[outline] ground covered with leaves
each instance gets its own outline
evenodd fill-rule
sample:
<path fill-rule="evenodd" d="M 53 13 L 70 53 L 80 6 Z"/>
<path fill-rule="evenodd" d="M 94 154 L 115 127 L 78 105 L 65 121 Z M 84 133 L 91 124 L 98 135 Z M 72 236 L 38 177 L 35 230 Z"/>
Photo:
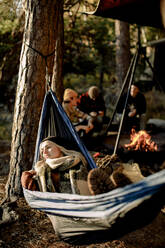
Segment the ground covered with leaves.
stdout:
<path fill-rule="evenodd" d="M 44 213 L 30 208 L 25 201 L 24 196 L 15 203 L 14 209 L 19 217 L 17 221 L 8 225 L 4 225 L 0 227 L 0 248 L 39 248 L 69 248 L 73 247 L 78 248 L 80 247 L 85 248 L 85 247 L 92 248 L 146 248 L 165 248 L 165 215 L 162 210 L 155 219 L 151 223 L 146 226 L 142 228 L 132 232 L 124 236 L 117 240 L 112 240 L 104 243 L 100 243 L 87 245 L 75 246 L 64 242 L 58 239 L 57 235 L 55 233 L 51 223 L 48 217 Z M 7 176 L 0 176 L 0 200 L 2 200 L 4 192 Z"/>

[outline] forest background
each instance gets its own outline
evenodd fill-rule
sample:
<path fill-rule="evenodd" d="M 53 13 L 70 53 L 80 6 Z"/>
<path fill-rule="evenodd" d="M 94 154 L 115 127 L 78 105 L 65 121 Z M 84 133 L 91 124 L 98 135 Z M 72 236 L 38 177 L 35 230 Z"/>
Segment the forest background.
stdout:
<path fill-rule="evenodd" d="M 63 79 L 64 88 L 68 87 L 75 88 L 80 93 L 85 92 L 90 85 L 98 85 L 103 92 L 109 116 L 112 114 L 114 104 L 118 95 L 121 84 L 123 81 L 130 59 L 134 53 L 138 39 L 138 25 L 129 25 L 129 30 L 124 35 L 123 40 L 127 39 L 127 47 L 124 48 L 130 52 L 125 51 L 124 64 L 120 59 L 120 64 L 115 61 L 119 61 L 117 52 L 117 29 L 115 25 L 118 21 L 95 16 L 82 14 L 82 5 L 84 11 L 94 10 L 96 6 L 96 1 L 88 1 L 86 4 L 79 0 L 82 3 L 75 4 L 76 1 L 65 1 L 64 10 L 64 60 Z M 24 13 L 23 6 L 21 1 L 14 1 L 8 0 L 0 2 L 0 139 L 11 139 L 11 130 L 17 81 L 18 77 L 19 63 L 22 41 L 24 26 Z M 141 81 L 145 86 L 143 91 L 153 90 L 153 74 L 143 58 L 140 58 L 136 72 L 135 80 Z M 159 101 L 157 101 L 157 95 L 150 93 L 148 97 L 149 102 L 153 102 L 155 104 L 148 104 L 148 118 L 152 117 L 165 118 L 163 113 L 164 103 L 159 93 Z M 156 40 L 165 36 L 164 31 L 149 27 L 141 27 L 141 42 L 146 44 L 151 41 Z M 146 53 L 152 64 L 154 63 L 155 47 L 149 46 L 146 49 Z M 121 77 L 116 78 L 118 73 Z M 164 80 L 165 76 L 161 79 Z"/>
<path fill-rule="evenodd" d="M 96 7 L 97 1 L 64 1 L 64 48 L 63 81 L 64 88 L 70 87 L 76 89 L 79 94 L 86 91 L 90 85 L 97 85 L 102 90 L 106 103 L 108 115 L 111 116 L 116 99 L 118 95 L 132 56 L 135 52 L 138 40 L 138 25 L 129 25 L 129 27 L 122 37 L 117 37 L 117 26 L 121 22 L 105 18 L 82 14 L 82 11 L 93 11 Z M 6 139 L 10 140 L 15 97 L 18 78 L 19 63 L 24 26 L 24 11 L 22 1 L 15 1 L 7 0 L 0 2 L 0 139 Z M 155 85 L 153 73 L 144 59 L 144 57 L 141 57 L 136 70 L 135 81 L 140 81 L 143 86 L 143 90 L 148 98 L 148 102 L 154 104 L 148 104 L 147 118 L 165 118 L 163 112 L 165 105 L 163 99 L 163 95 L 159 95 L 159 101 L 157 101 L 157 95 L 154 91 Z M 141 40 L 142 44 L 149 44 L 150 41 L 157 40 L 165 36 L 165 31 L 150 27 L 141 27 Z M 155 46 L 148 46 L 146 49 L 146 54 L 152 64 L 154 64 L 155 58 Z M 125 49 L 124 61 L 117 50 Z M 165 81 L 165 76 L 162 76 L 161 81 Z M 121 47 L 122 43 L 125 44 L 124 48 Z M 123 39 L 119 43 L 118 39 Z M 161 49 L 165 50 L 164 45 Z M 151 89 L 152 92 L 147 94 Z M 123 32 L 121 29 L 119 32 Z"/>
<path fill-rule="evenodd" d="M 60 101 L 61 100 L 63 89 L 68 87 L 76 89 L 79 94 L 86 91 L 90 85 L 97 85 L 103 93 L 107 108 L 107 115 L 111 117 L 118 96 L 132 57 L 135 53 L 139 41 L 145 48 L 145 54 L 157 70 L 156 76 L 159 77 L 160 85 L 158 85 L 153 72 L 146 62 L 143 56 L 140 56 L 135 75 L 134 80 L 140 82 L 147 101 L 147 118 L 156 118 L 165 119 L 164 82 L 165 78 L 163 65 L 164 61 L 165 48 L 164 44 L 153 46 L 152 41 L 160 39 L 165 36 L 164 30 L 160 30 L 152 27 L 140 27 L 115 20 L 83 14 L 82 12 L 95 10 L 97 1 L 86 1 L 67 0 L 63 1 L 54 1 L 54 4 L 57 8 L 56 17 L 60 9 L 62 14 L 54 26 L 58 27 L 58 23 L 63 18 L 63 26 L 56 30 L 56 40 L 64 39 L 56 53 L 61 52 L 61 55 L 55 55 L 55 66 L 57 80 L 54 89 Z M 27 2 L 6 0 L 0 2 L 0 91 L 0 139 L 11 141 L 12 128 L 13 124 L 14 104 L 16 99 L 16 87 L 21 101 L 14 105 L 20 109 L 17 116 L 14 117 L 19 121 L 13 129 L 13 138 L 14 140 L 11 164 L 14 169 L 19 170 L 16 174 L 20 176 L 22 168 L 27 169 L 32 160 L 36 133 L 40 114 L 35 112 L 41 109 L 41 103 L 43 99 L 43 92 L 46 87 L 44 74 L 47 56 L 43 56 L 40 60 L 37 57 L 40 51 L 36 50 L 25 43 L 26 39 L 26 35 L 23 37 L 28 28 L 25 18 L 26 13 L 26 20 L 31 21 L 31 17 L 27 17 L 28 11 L 34 19 L 41 18 L 37 12 L 38 5 L 44 12 L 46 7 L 43 8 L 44 1 L 34 2 L 34 6 L 26 3 L 32 3 L 32 1 L 25 1 Z M 30 71 L 29 67 L 26 67 L 27 74 L 26 77 L 18 79 L 20 63 L 24 63 L 23 56 L 26 56 L 28 62 L 33 57 L 39 60 Z M 42 34 L 42 40 L 38 47 L 42 50 L 48 40 L 47 35 L 47 30 L 50 29 L 45 18 L 45 24 L 39 27 Z M 27 91 L 18 92 L 23 88 L 23 84 L 30 85 L 31 78 L 33 79 L 28 94 L 33 93 L 27 97 L 21 95 Z M 63 73 L 62 77 L 57 77 L 60 74 L 57 69 L 60 63 L 56 57 L 63 58 Z M 33 99 L 34 83 L 37 79 L 38 94 L 36 98 L 40 99 L 39 103 Z M 21 55 L 21 47 L 26 46 L 23 51 L 29 49 L 27 55 Z M 34 35 L 33 45 L 37 44 L 37 39 L 35 42 L 35 30 L 28 30 Z M 20 188 L 20 182 L 11 192 L 18 192 L 17 187 Z M 10 173 L 12 179 L 9 184 L 15 179 L 14 173 Z M 26 113 L 27 106 L 34 109 Z M 36 7 L 36 13 L 32 12 L 34 10 L 29 7 Z M 35 137 L 33 135 L 31 127 L 34 127 Z M 49 2 L 47 2 L 47 11 L 49 6 Z M 29 142 L 33 145 L 29 148 Z M 16 141 L 15 135 L 19 136 Z M 30 138 L 28 131 L 32 134 Z M 42 88 L 42 95 L 39 89 Z M 33 102 L 34 106 L 28 103 Z M 140 40 L 139 37 L 139 29 L 140 31 Z"/>
<path fill-rule="evenodd" d="M 165 100 L 164 96 L 165 84 L 164 64 L 165 52 L 165 43 L 154 42 L 165 37 L 165 31 L 150 27 L 138 27 L 136 24 L 132 25 L 121 21 L 88 15 L 81 13 L 87 11 L 93 11 L 96 7 L 97 1 L 93 0 L 59 0 L 29 0 L 25 1 L 13 0 L 2 0 L 0 3 L 0 141 L 7 141 L 11 148 L 10 163 L 6 164 L 10 169 L 5 189 L 6 193 L 6 198 L 8 201 L 13 200 L 17 197 L 22 196 L 22 189 L 20 181 L 21 174 L 23 170 L 31 169 L 33 158 L 39 118 L 46 87 L 45 77 L 46 67 L 47 66 L 52 77 L 52 88 L 56 93 L 59 100 L 61 102 L 63 90 L 68 87 L 76 89 L 79 94 L 86 91 L 90 85 L 97 85 L 103 93 L 107 108 L 107 115 L 111 118 L 115 105 L 131 60 L 140 42 L 144 49 L 145 54 L 154 68 L 154 73 L 146 62 L 142 54 L 139 59 L 134 78 L 135 81 L 140 83 L 147 100 L 147 119 L 152 118 L 157 118 L 165 120 Z M 5 145 L 2 150 L 5 151 Z"/>

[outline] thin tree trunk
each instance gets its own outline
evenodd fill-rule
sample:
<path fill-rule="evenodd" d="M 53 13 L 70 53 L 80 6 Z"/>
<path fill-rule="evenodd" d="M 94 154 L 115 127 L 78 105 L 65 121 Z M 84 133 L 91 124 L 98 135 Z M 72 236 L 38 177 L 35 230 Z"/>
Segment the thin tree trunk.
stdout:
<path fill-rule="evenodd" d="M 56 35 L 58 21 L 56 21 L 58 9 L 59 1 L 45 0 L 27 0 L 25 10 L 26 11 L 25 18 L 25 25 L 24 34 L 20 59 L 19 75 L 16 96 L 12 133 L 11 153 L 10 166 L 10 171 L 8 181 L 6 185 L 6 198 L 10 200 L 13 196 L 22 194 L 22 189 L 20 181 L 22 171 L 31 169 L 34 153 L 37 132 L 41 108 L 45 92 L 45 80 L 46 62 L 47 62 L 49 74 L 52 74 L 54 59 L 54 55 Z"/>
<path fill-rule="evenodd" d="M 125 22 L 120 21 L 116 20 L 118 21 L 115 21 L 116 42 L 116 71 L 117 81 L 119 88 L 120 88 L 123 82 L 129 66 L 130 62 L 130 47 L 129 28 L 129 24 Z"/>
<path fill-rule="evenodd" d="M 64 38 L 64 29 L 63 10 L 63 0 L 60 0 L 58 4 L 58 10 L 56 14 L 56 24 L 55 24 L 57 27 L 56 37 L 57 35 L 56 42 L 56 48 L 55 55 L 53 72 L 52 85 L 52 89 L 55 91 L 59 101 L 62 102 L 64 89 L 63 82 L 63 56 Z"/>
<path fill-rule="evenodd" d="M 104 72 L 104 67 L 103 69 L 104 65 L 103 67 L 104 60 L 102 57 L 102 62 L 100 70 L 100 74 L 99 87 L 101 92 L 103 93 L 103 86 Z"/>

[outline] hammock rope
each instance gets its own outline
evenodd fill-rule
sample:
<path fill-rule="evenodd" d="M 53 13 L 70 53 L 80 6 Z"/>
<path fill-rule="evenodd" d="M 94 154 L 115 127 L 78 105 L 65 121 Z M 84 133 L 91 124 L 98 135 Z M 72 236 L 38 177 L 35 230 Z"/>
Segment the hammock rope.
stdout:
<path fill-rule="evenodd" d="M 25 42 L 24 43 L 25 45 L 31 49 L 36 53 L 38 54 L 45 60 L 46 72 L 45 78 L 46 82 L 45 87 L 45 91 L 48 92 L 51 88 L 51 76 L 48 72 L 48 66 L 47 61 L 48 57 L 52 56 L 52 54 L 53 56 L 55 52 L 55 48 L 50 54 L 45 55 L 36 49 L 34 48 L 30 45 Z"/>

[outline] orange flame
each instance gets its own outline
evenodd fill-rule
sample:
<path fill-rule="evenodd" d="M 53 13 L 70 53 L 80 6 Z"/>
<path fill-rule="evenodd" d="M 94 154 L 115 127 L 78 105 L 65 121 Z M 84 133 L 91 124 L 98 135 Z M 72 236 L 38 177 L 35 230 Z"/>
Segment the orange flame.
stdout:
<path fill-rule="evenodd" d="M 131 130 L 130 139 L 130 144 L 125 144 L 124 146 L 130 150 L 139 150 L 147 152 L 148 151 L 157 151 L 157 144 L 155 144 L 155 142 L 151 140 L 151 136 L 144 130 L 140 130 L 139 132 L 135 132 L 135 129 L 133 129 Z"/>

